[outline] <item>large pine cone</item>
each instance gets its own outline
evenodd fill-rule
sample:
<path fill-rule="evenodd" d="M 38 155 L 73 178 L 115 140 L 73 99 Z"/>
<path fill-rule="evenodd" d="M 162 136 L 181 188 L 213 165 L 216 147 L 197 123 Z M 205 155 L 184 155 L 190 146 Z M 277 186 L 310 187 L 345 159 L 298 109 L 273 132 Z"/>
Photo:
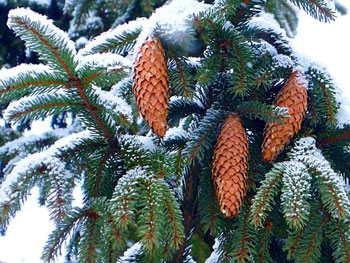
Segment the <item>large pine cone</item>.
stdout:
<path fill-rule="evenodd" d="M 291 74 L 289 78 L 277 95 L 274 105 L 282 107 L 288 107 L 288 112 L 290 117 L 284 120 L 284 123 L 278 123 L 270 122 L 266 124 L 264 131 L 262 146 L 262 157 L 265 162 L 270 162 L 275 160 L 279 153 L 281 153 L 287 144 L 301 128 L 302 122 L 305 118 L 307 107 L 307 81 L 304 75 L 297 71 L 296 71 Z"/>
<path fill-rule="evenodd" d="M 166 119 L 168 110 L 169 98 L 169 80 L 165 52 L 160 40 L 157 36 L 151 34 L 142 45 L 137 55 L 134 67 L 133 86 L 133 90 L 139 110 L 142 116 L 146 121 L 152 130 L 158 137 L 163 138 L 166 132 L 167 127 L 167 123 Z"/>
<path fill-rule="evenodd" d="M 212 167 L 212 176 L 216 190 L 216 194 L 218 199 L 221 212 L 223 213 L 225 217 L 235 217 L 239 212 L 244 200 L 246 194 L 248 162 L 249 156 L 248 142 L 244 128 L 240 119 L 237 115 L 229 115 L 226 120 L 219 135 L 214 151 Z"/>

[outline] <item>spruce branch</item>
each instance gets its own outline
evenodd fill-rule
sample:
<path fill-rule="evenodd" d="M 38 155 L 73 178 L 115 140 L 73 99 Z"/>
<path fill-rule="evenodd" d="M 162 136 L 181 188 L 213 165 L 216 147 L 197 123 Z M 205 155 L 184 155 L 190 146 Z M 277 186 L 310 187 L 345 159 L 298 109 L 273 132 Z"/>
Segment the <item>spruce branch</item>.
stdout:
<path fill-rule="evenodd" d="M 323 230 L 328 220 L 327 216 L 320 214 L 313 217 L 309 222 L 304 232 L 303 237 L 300 241 L 297 248 L 295 257 L 296 263 L 305 263 L 318 262 L 321 255 L 321 246 Z"/>
<path fill-rule="evenodd" d="M 335 15 L 334 10 L 328 5 L 330 5 L 328 1 L 322 0 L 311 0 L 307 1 L 297 0 L 288 0 L 299 8 L 301 8 L 308 14 L 322 22 L 329 22 L 335 19 Z"/>
<path fill-rule="evenodd" d="M 224 13 L 226 18 L 236 27 L 246 24 L 249 19 L 250 18 L 256 14 L 256 13 L 261 12 L 262 5 L 262 1 L 248 0 L 245 0 L 241 1 L 223 1 L 219 2 L 218 7 L 220 11 L 220 12 Z"/>
<path fill-rule="evenodd" d="M 75 77 L 75 78 L 71 80 L 74 84 L 75 88 L 76 88 L 78 93 L 83 101 L 89 113 L 95 122 L 106 138 L 108 142 L 112 142 L 113 140 L 114 135 L 110 133 L 109 129 L 108 128 L 103 122 L 99 116 L 96 111 L 96 107 L 94 107 L 90 101 L 86 93 L 85 88 L 81 79 Z"/>
<path fill-rule="evenodd" d="M 345 124 L 345 125 L 341 127 L 337 127 L 331 130 L 327 130 L 327 132 L 318 136 L 318 144 L 324 147 L 326 147 L 330 144 L 339 144 L 345 146 L 350 143 L 350 126 L 349 124 Z"/>
<path fill-rule="evenodd" d="M 256 101 L 245 101 L 240 103 L 237 107 L 237 111 L 238 113 L 247 117 L 251 119 L 260 119 L 267 122 L 283 123 L 284 122 L 284 118 L 288 118 L 289 116 L 288 112 L 288 108 L 284 107 L 280 107 L 276 106 L 268 105 L 264 103 Z"/>
<path fill-rule="evenodd" d="M 100 234 L 101 227 L 99 223 L 100 219 L 100 215 L 94 210 L 92 209 L 86 213 L 86 218 L 84 223 L 81 227 L 82 237 L 81 235 L 80 245 L 82 249 L 79 257 L 81 261 L 89 263 L 95 263 L 101 256 L 99 254 L 100 246 L 106 244 L 101 243 Z"/>
<path fill-rule="evenodd" d="M 58 73 L 53 71 L 50 67 L 40 64 L 41 65 L 32 65 L 22 64 L 18 66 L 4 71 L 0 76 L 0 98 L 2 103 L 7 103 L 11 101 L 16 100 L 29 94 L 34 95 L 51 92 L 58 90 L 62 88 L 66 87 L 67 83 L 62 77 L 62 75 Z"/>
<path fill-rule="evenodd" d="M 287 56 L 291 56 L 293 53 L 288 40 L 282 33 L 279 33 L 272 29 L 266 28 L 256 25 L 249 25 L 249 27 L 248 28 L 244 28 L 242 32 L 248 39 L 258 41 L 262 41 L 262 40 L 267 43 L 274 47 L 278 53 L 279 54 Z"/>
<path fill-rule="evenodd" d="M 299 13 L 296 7 L 287 0 L 271 0 L 266 2 L 264 8 L 268 13 L 272 13 L 275 17 L 280 26 L 285 30 L 288 37 L 293 38 L 297 34 L 298 20 L 298 15 Z"/>
<path fill-rule="evenodd" d="M 168 112 L 168 116 L 167 116 L 169 125 L 170 124 L 174 124 L 178 122 L 182 119 L 193 114 L 201 116 L 204 116 L 206 110 L 201 103 L 195 100 L 182 98 L 177 98 L 179 99 L 172 99 L 170 102 Z"/>
<path fill-rule="evenodd" d="M 135 224 L 136 205 L 136 201 L 138 197 L 138 194 L 134 186 L 137 182 L 133 175 L 135 171 L 140 172 L 144 172 L 141 170 L 129 170 L 124 176 L 120 178 L 116 187 L 115 188 L 111 201 L 110 200 L 111 206 L 111 213 L 113 217 L 116 227 L 120 229 L 119 231 L 124 231 L 131 225 Z"/>
<path fill-rule="evenodd" d="M 26 43 L 27 47 L 39 54 L 42 59 L 49 64 L 50 67 L 64 74 L 70 79 L 74 79 L 75 65 L 74 57 L 76 53 L 73 41 L 71 41 L 65 33 L 53 25 L 51 20 L 50 22 L 47 18 L 28 9 L 18 8 L 19 9 L 14 9 L 9 12 L 8 26 L 15 31 L 16 35 L 20 36 Z"/>
<path fill-rule="evenodd" d="M 68 172 L 62 172 L 58 174 L 57 172 L 48 170 L 50 168 L 47 168 L 47 175 L 45 175 L 43 179 L 42 177 L 39 184 L 40 193 L 39 196 L 40 200 L 45 200 L 45 204 L 50 212 L 50 219 L 55 222 L 59 222 L 66 216 L 66 212 L 71 208 L 73 197 L 72 193 L 74 188 L 76 185 L 74 176 Z"/>
<path fill-rule="evenodd" d="M 183 153 L 185 157 L 189 162 L 193 162 L 196 159 L 203 160 L 205 155 L 213 149 L 214 136 L 216 135 L 217 130 L 218 126 L 225 118 L 222 111 L 216 110 L 212 108 L 209 109 L 197 128 L 193 130 L 190 136 L 190 140 L 184 149 Z"/>
<path fill-rule="evenodd" d="M 233 245 L 235 239 L 234 238 L 232 234 L 234 225 L 232 222 L 228 222 L 226 221 L 220 232 L 220 234 L 217 238 L 218 245 L 217 252 L 219 255 L 219 262 L 232 262 L 232 259 L 234 255 L 232 255 L 232 243 Z"/>
<path fill-rule="evenodd" d="M 106 165 L 108 169 L 108 160 L 114 155 L 120 152 L 118 148 L 111 148 L 113 149 L 108 149 L 106 153 L 104 154 L 102 158 L 99 158 L 99 165 L 97 166 L 97 170 L 95 174 L 95 178 L 94 180 L 95 182 L 92 194 L 93 196 L 98 197 L 100 194 L 101 186 L 103 178 L 103 174 L 105 171 Z"/>
<path fill-rule="evenodd" d="M 66 81 L 64 86 L 66 89 L 75 88 L 83 101 L 85 106 L 95 122 L 106 138 L 109 143 L 113 140 L 114 134 L 111 134 L 108 128 L 98 115 L 88 96 L 85 92 L 86 84 L 84 80 L 89 80 L 88 83 L 98 79 L 95 73 L 94 75 L 89 77 L 85 76 L 83 80 L 76 72 L 78 69 L 75 56 L 76 52 L 72 41 L 68 39 L 64 32 L 60 30 L 44 17 L 32 11 L 24 9 L 17 9 L 10 12 L 8 24 L 26 41 L 27 46 L 31 48 L 35 51 L 40 54 L 42 53 L 43 60 L 48 63 L 50 67 L 58 71 L 61 80 L 65 75 Z M 109 77 L 117 73 L 118 79 L 122 78 L 119 74 L 120 68 L 119 59 L 118 61 L 106 66 L 111 66 L 105 71 Z M 25 83 L 24 86 L 31 86 L 30 83 Z M 51 82 L 47 83 L 43 82 L 47 85 L 52 86 Z M 122 72 L 124 73 L 124 68 L 122 68 Z"/>
<path fill-rule="evenodd" d="M 257 239 L 257 244 L 259 248 L 257 251 L 257 249 L 253 250 L 254 256 L 256 259 L 258 263 L 273 262 L 269 252 L 271 240 L 273 233 L 273 224 L 270 220 L 265 223 L 265 227 L 261 228 L 259 231 Z"/>
<path fill-rule="evenodd" d="M 77 231 L 83 223 L 84 220 L 88 215 L 91 211 L 89 208 L 85 209 L 76 207 L 70 210 L 62 221 L 58 223 L 54 231 L 50 234 L 45 246 L 43 252 L 41 259 L 46 262 L 53 262 L 58 255 L 61 248 L 65 240 L 67 240 L 71 232 L 77 232 Z"/>
<path fill-rule="evenodd" d="M 285 172 L 286 167 L 284 163 L 277 163 L 265 176 L 265 180 L 262 181 L 252 202 L 251 211 L 252 222 L 255 227 L 264 227 L 264 222 L 267 217 L 268 213 L 271 212 L 275 203 L 274 199 L 279 193 L 281 189 L 281 185 L 283 176 Z"/>
<path fill-rule="evenodd" d="M 300 242 L 303 238 L 308 225 L 304 225 L 301 229 L 297 230 L 293 230 L 293 231 L 288 237 L 283 248 L 283 250 L 288 252 L 287 257 L 288 260 L 292 259 L 290 258 L 296 257 L 296 254 L 299 248 L 299 244 Z M 309 216 L 308 220 L 309 222 L 315 219 L 312 219 L 319 214 L 322 207 L 321 203 L 312 202 L 311 209 L 312 211 Z"/>
<path fill-rule="evenodd" d="M 113 53 L 104 53 L 102 54 L 92 54 L 78 57 L 80 58 L 76 69 L 79 73 L 80 78 L 83 86 L 87 86 L 94 85 L 104 88 L 110 89 L 110 87 L 124 78 L 130 73 L 131 64 L 128 60 L 121 56 Z"/>
<path fill-rule="evenodd" d="M 246 262 L 252 260 L 252 253 L 255 249 L 256 237 L 256 231 L 250 223 L 249 206 L 246 205 L 242 210 L 242 211 L 238 216 L 238 222 L 237 226 L 238 226 L 237 230 L 233 233 L 234 237 L 237 241 L 233 243 L 233 254 L 235 259 L 239 262 Z"/>
<path fill-rule="evenodd" d="M 309 109 L 312 113 L 313 119 L 317 122 L 312 124 L 316 125 L 320 123 L 325 123 L 329 127 L 334 127 L 337 121 L 336 119 L 336 115 L 338 111 L 338 107 L 336 98 L 335 93 L 335 88 L 331 78 L 325 73 L 321 71 L 316 69 L 310 68 L 306 74 L 307 79 L 309 83 L 308 87 L 309 87 L 308 91 Z"/>
<path fill-rule="evenodd" d="M 326 229 L 327 235 L 328 236 L 330 240 L 330 244 L 333 250 L 333 257 L 336 262 L 350 262 L 350 243 L 349 239 L 350 229 L 350 224 L 349 220 L 336 220 L 336 221 L 328 224 L 328 228 Z"/>
<path fill-rule="evenodd" d="M 159 257 L 157 247 L 161 246 L 163 242 L 162 237 L 162 227 L 163 219 L 161 203 L 160 197 L 157 193 L 158 189 L 159 189 L 158 180 L 151 175 L 147 175 L 151 178 L 144 178 L 139 181 L 140 185 L 139 186 L 144 195 L 139 195 L 139 204 L 140 208 L 138 222 L 139 223 L 137 233 L 141 243 L 144 249 L 150 256 L 154 261 Z"/>
<path fill-rule="evenodd" d="M 55 157 L 49 154 L 50 150 L 47 150 L 39 153 L 30 154 L 24 158 L 17 162 L 16 166 L 7 174 L 6 179 L 0 186 L 0 190 L 3 194 L 0 206 L 2 209 L 1 214 L 0 223 L 5 228 L 10 220 L 21 207 L 22 203 L 35 185 L 42 179 L 43 175 L 58 174 L 67 175 L 64 165 Z M 68 204 L 69 200 L 67 200 Z"/>
<path fill-rule="evenodd" d="M 254 55 L 250 53 L 250 48 L 247 47 L 242 39 L 237 39 L 233 44 L 234 57 L 231 61 L 233 69 L 234 69 L 232 83 L 234 90 L 233 89 L 234 94 L 244 97 L 249 91 L 249 85 L 254 82 L 252 80 L 254 76 L 253 69 L 252 71 L 251 67 Z"/>
<path fill-rule="evenodd" d="M 9 104 L 8 108 L 6 109 L 5 114 L 6 118 L 10 121 L 18 122 L 25 121 L 30 121 L 42 119 L 52 115 L 59 114 L 65 111 L 73 112 L 75 114 L 81 111 L 82 105 L 73 98 L 72 97 L 72 93 L 63 94 L 65 93 L 56 92 L 58 93 L 45 93 L 40 95 L 32 96 L 28 96 Z"/>
<path fill-rule="evenodd" d="M 130 52 L 134 46 L 138 37 L 142 30 L 141 21 L 131 21 L 127 24 L 119 25 L 119 26 L 96 37 L 91 41 L 83 48 L 79 50 L 78 55 L 86 55 L 113 52 L 117 54 L 124 55 Z M 145 19 L 139 19 L 143 21 Z"/>
<path fill-rule="evenodd" d="M 243 0 L 243 4 L 240 4 L 240 5 L 237 11 L 235 16 L 231 21 L 234 26 L 238 26 L 242 21 L 243 16 L 249 13 L 249 5 L 252 4 L 250 3 L 255 1 L 247 0 Z"/>
<path fill-rule="evenodd" d="M 310 174 L 316 177 L 316 183 L 322 202 L 334 218 L 338 218 L 346 219 L 350 214 L 350 202 L 347 194 L 345 190 L 345 186 L 343 180 L 339 174 L 338 174 L 332 169 L 330 164 L 316 147 L 316 140 L 310 137 L 303 138 L 296 142 L 295 146 L 290 153 L 290 155 L 294 160 L 302 162 L 307 167 Z"/>
<path fill-rule="evenodd" d="M 173 49 L 172 47 L 168 47 L 173 59 L 168 62 L 170 85 L 174 91 L 176 95 L 185 97 L 186 98 L 191 98 L 195 90 L 195 82 L 193 77 L 196 68 L 192 65 L 188 59 L 179 57 Z"/>
<path fill-rule="evenodd" d="M 198 207 L 200 220 L 202 227 L 203 232 L 206 233 L 208 232 L 214 236 L 218 234 L 220 230 L 219 228 L 222 217 L 219 207 L 217 198 L 215 194 L 214 188 L 211 176 L 211 170 L 209 166 L 208 168 L 202 171 L 200 178 L 198 196 Z"/>
<path fill-rule="evenodd" d="M 306 224 L 309 217 L 310 210 L 310 206 L 308 200 L 311 196 L 310 191 L 311 176 L 309 174 L 305 165 L 301 163 L 297 162 L 290 161 L 285 163 L 286 167 L 285 173 L 283 177 L 283 185 L 281 197 L 283 214 L 289 227 L 293 229 L 300 229 Z"/>

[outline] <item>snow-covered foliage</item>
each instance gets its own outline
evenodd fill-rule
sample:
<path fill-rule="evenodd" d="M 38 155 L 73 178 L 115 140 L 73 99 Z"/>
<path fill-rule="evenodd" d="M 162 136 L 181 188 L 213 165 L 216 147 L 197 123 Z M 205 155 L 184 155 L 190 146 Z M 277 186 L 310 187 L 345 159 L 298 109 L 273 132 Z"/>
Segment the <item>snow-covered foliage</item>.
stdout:
<path fill-rule="evenodd" d="M 334 252 L 333 258 L 348 261 L 350 201 L 343 177 L 350 177 L 349 156 L 350 125 L 339 111 L 336 88 L 330 76 L 320 67 L 301 57 L 291 48 L 288 36 L 293 34 L 293 29 L 281 29 L 281 21 L 268 12 L 281 6 L 274 1 L 234 1 L 222 0 L 209 4 L 194 0 L 140 1 L 142 10 L 159 5 L 150 15 L 137 19 L 135 1 L 115 1 L 121 8 L 113 11 L 113 2 L 106 1 L 103 15 L 99 14 L 101 1 L 96 1 L 84 9 L 84 2 L 72 1 L 65 2 L 64 11 L 73 15 L 69 32 L 62 31 L 48 18 L 27 8 L 16 8 L 9 12 L 8 25 L 30 50 L 38 54 L 40 64 L 24 64 L 0 71 L 0 98 L 7 124 L 19 124 L 50 117 L 61 127 L 39 135 L 32 135 L 2 142 L 0 149 L 2 180 L 0 186 L 0 226 L 5 229 L 35 185 L 40 188 L 40 202 L 49 208 L 57 227 L 49 237 L 42 259 L 52 263 L 59 254 L 62 245 L 67 243 L 67 259 L 78 262 L 95 262 L 99 260 L 110 262 L 176 262 L 210 258 L 221 262 L 244 261 L 260 262 L 277 260 L 268 247 L 275 246 L 276 251 L 288 251 L 288 259 L 300 252 L 303 262 L 326 257 L 320 249 L 322 237 L 326 235 L 329 249 Z M 240 214 L 234 218 L 224 218 L 218 206 L 215 192 L 224 190 L 212 180 L 212 156 L 222 125 L 229 114 L 240 115 L 248 137 L 250 157 L 247 182 L 243 182 L 246 192 Z M 170 86 L 166 136 L 158 139 L 138 113 L 132 87 L 135 60 L 141 59 L 140 48 L 151 34 L 159 36 L 165 51 Z M 294 70 L 299 72 L 308 94 L 308 108 L 302 126 L 273 163 L 262 162 L 261 143 L 266 122 L 283 122 L 294 114 L 288 106 L 274 106 L 276 96 Z M 322 21 L 334 20 L 333 1 L 319 1 L 318 5 L 311 1 L 292 1 L 286 3 L 286 13 L 293 14 L 297 6 Z M 83 202 L 80 207 L 72 207 L 72 191 L 82 183 Z M 118 15 L 101 34 L 84 36 L 79 33 L 106 27 L 103 17 Z M 307 242 L 316 244 L 311 253 L 304 253 Z M 229 145 L 240 155 L 239 142 Z M 154 85 L 148 78 L 144 80 L 143 86 Z M 339 243 L 333 233 L 340 233 L 343 238 Z M 157 65 L 157 61 L 146 61 L 153 64 Z M 149 101 L 141 101 L 148 107 Z"/>

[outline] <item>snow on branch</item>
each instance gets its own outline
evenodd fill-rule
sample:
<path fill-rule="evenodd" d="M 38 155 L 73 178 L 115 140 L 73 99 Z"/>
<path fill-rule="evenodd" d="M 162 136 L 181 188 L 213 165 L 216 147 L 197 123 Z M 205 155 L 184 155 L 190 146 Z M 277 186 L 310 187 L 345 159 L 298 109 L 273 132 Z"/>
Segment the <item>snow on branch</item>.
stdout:
<path fill-rule="evenodd" d="M 12 186 L 20 183 L 22 176 L 35 170 L 39 169 L 44 166 L 46 171 L 50 170 L 50 173 L 60 174 L 61 173 L 68 175 L 63 162 L 59 160 L 56 156 L 62 151 L 69 148 L 73 144 L 84 138 L 88 138 L 92 135 L 90 132 L 85 130 L 62 138 L 56 141 L 52 146 L 47 149 L 43 151 L 30 154 L 24 158 L 18 161 L 15 166 L 9 174 L 7 174 L 5 178 L 0 187 L 0 202 L 6 202 L 12 198 L 13 191 Z"/>
<path fill-rule="evenodd" d="M 141 31 L 142 27 L 146 20 L 145 18 L 141 18 L 130 22 L 126 24 L 120 25 L 114 29 L 104 32 L 89 42 L 87 44 L 85 47 L 79 50 L 78 55 L 79 57 L 93 54 L 109 52 L 115 52 L 120 54 L 124 51 L 128 51 L 132 45 L 129 44 L 130 39 L 136 38 Z M 138 35 L 134 36 L 133 31 Z"/>
<path fill-rule="evenodd" d="M 46 62 L 53 68 L 63 73 L 67 73 L 70 78 L 74 78 L 74 57 L 76 53 L 74 42 L 68 38 L 68 34 L 53 25 L 53 22 L 46 17 L 26 8 L 18 8 L 9 11 L 9 18 L 7 23 L 9 27 L 15 31 L 16 35 L 20 36 L 22 40 L 26 41 L 26 46 L 33 51 L 34 51 Z"/>
<path fill-rule="evenodd" d="M 286 163 L 286 168 L 285 173 L 283 177 L 283 185 L 281 197 L 283 211 L 286 221 L 291 228 L 299 229 L 306 225 L 309 216 L 310 210 L 310 205 L 308 201 L 309 197 L 311 197 L 310 192 L 310 185 L 311 177 L 308 172 L 306 167 L 303 163 L 291 161 Z"/>
<path fill-rule="evenodd" d="M 32 94 L 37 94 L 50 91 L 53 89 L 57 89 L 65 85 L 65 83 L 57 72 L 56 72 L 51 68 L 45 65 L 41 64 L 36 65 L 32 64 L 21 64 L 21 65 L 14 67 L 10 69 L 4 69 L 0 70 L 0 99 L 3 104 L 10 101 L 16 100 L 20 97 L 26 96 L 29 92 Z"/>
<path fill-rule="evenodd" d="M 316 139 L 309 137 L 305 137 L 296 142 L 295 146 L 290 153 L 292 160 L 298 161 L 304 164 L 308 169 L 311 175 L 315 176 L 323 204 L 325 205 L 334 218 L 340 218 L 344 219 L 350 215 L 350 201 L 346 191 L 345 183 L 341 175 L 337 174 L 332 168 L 330 164 L 322 154 L 320 150 L 316 148 Z"/>
<path fill-rule="evenodd" d="M 285 163 L 277 163 L 265 176 L 265 180 L 263 181 L 254 198 L 251 211 L 252 222 L 255 227 L 263 227 L 263 224 L 268 215 L 269 212 L 271 212 L 275 203 L 275 198 L 280 192 L 281 185 L 282 179 L 286 169 Z"/>
<path fill-rule="evenodd" d="M 131 62 L 122 56 L 117 54 L 109 53 L 103 53 L 101 54 L 94 54 L 83 56 L 78 56 L 79 60 L 76 70 L 79 71 L 84 68 L 90 67 L 95 68 L 105 68 L 109 71 L 116 70 L 128 69 L 132 67 Z"/>
<path fill-rule="evenodd" d="M 29 121 L 38 120 L 56 114 L 58 115 L 66 110 L 70 110 L 74 111 L 74 107 L 77 108 L 81 107 L 81 105 L 71 98 L 70 94 L 64 90 L 60 90 L 54 93 L 47 93 L 39 94 L 34 96 L 30 96 L 24 97 L 16 101 L 12 101 L 4 112 L 4 118 L 10 121 L 16 122 L 25 121 Z"/>

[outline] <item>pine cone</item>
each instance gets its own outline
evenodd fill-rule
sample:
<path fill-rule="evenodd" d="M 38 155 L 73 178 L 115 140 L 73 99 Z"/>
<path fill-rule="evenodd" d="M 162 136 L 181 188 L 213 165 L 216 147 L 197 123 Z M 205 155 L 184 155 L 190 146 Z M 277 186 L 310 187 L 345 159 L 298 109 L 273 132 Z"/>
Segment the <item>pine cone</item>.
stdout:
<path fill-rule="evenodd" d="M 133 90 L 138 107 L 141 114 L 152 130 L 158 137 L 163 138 L 166 132 L 167 127 L 167 123 L 166 119 L 168 110 L 169 98 L 169 80 L 165 52 L 160 40 L 157 36 L 151 34 L 142 45 L 138 53 L 134 67 L 133 86 Z"/>
<path fill-rule="evenodd" d="M 281 153 L 287 144 L 301 128 L 302 122 L 305 118 L 307 107 L 307 82 L 304 75 L 297 71 L 296 71 L 291 74 L 289 78 L 277 95 L 274 105 L 282 107 L 288 107 L 288 112 L 290 117 L 284 120 L 284 123 L 278 123 L 270 122 L 266 124 L 264 131 L 262 146 L 262 159 L 267 162 L 274 161 L 279 153 Z"/>
<path fill-rule="evenodd" d="M 220 209 L 225 217 L 234 217 L 238 214 L 243 203 L 243 200 L 246 193 L 247 179 L 248 161 L 249 157 L 248 142 L 245 131 L 242 125 L 240 118 L 236 115 L 230 115 L 226 120 L 219 135 L 214 151 L 212 167 L 212 175 L 216 192 L 219 202 Z"/>

